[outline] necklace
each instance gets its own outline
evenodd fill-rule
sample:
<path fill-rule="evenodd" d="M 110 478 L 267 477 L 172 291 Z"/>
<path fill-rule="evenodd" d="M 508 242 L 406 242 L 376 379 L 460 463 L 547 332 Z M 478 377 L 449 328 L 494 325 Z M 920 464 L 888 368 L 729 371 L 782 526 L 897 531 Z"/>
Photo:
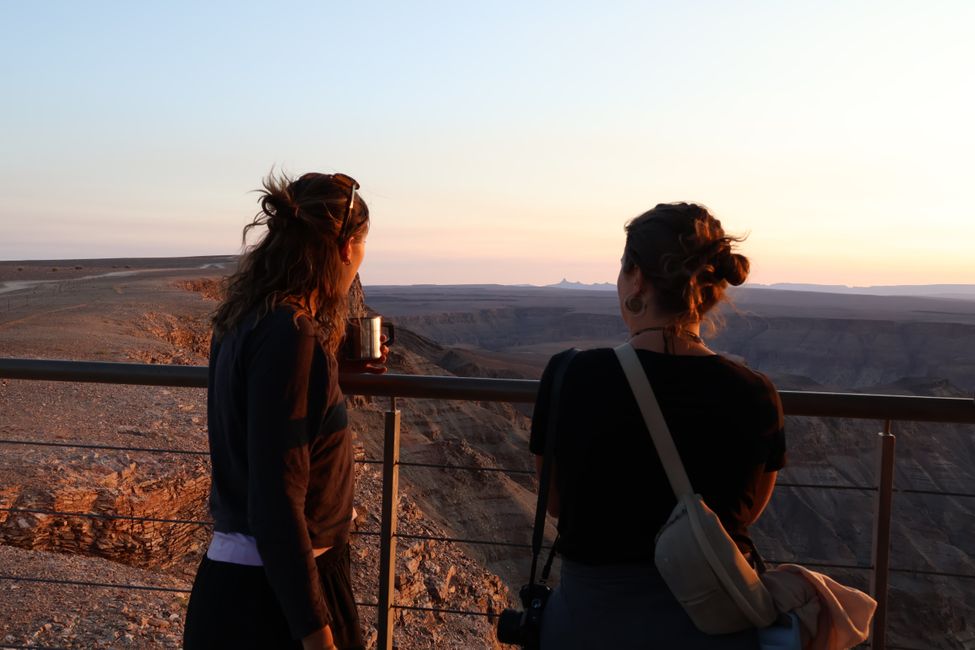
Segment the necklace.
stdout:
<path fill-rule="evenodd" d="M 686 338 L 699 344 L 703 344 L 703 340 L 699 335 L 681 328 L 675 330 L 676 336 Z M 667 332 L 672 328 L 661 326 L 652 326 L 637 330 L 630 335 L 630 340 L 632 340 L 643 333 L 656 331 Z"/>

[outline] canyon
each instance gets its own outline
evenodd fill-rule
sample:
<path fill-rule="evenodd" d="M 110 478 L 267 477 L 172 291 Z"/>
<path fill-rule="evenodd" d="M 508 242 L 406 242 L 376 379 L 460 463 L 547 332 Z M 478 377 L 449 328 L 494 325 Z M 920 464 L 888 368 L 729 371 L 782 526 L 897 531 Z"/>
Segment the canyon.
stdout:
<path fill-rule="evenodd" d="M 77 647 L 178 647 L 185 593 L 208 537 L 205 391 L 197 389 L 0 380 L 0 439 L 127 448 L 131 450 L 1 444 L 0 456 L 0 575 L 157 586 L 178 591 L 132 591 L 0 579 L 0 643 Z M 439 541 L 444 537 L 525 544 L 530 536 L 535 486 L 526 445 L 531 412 L 528 405 L 399 398 L 402 426 L 400 533 L 396 598 L 400 605 L 495 613 L 509 604 L 528 571 L 529 553 L 520 547 Z M 711 347 L 769 375 L 780 389 L 973 397 L 975 367 L 975 301 L 961 299 L 845 295 L 746 287 L 733 291 L 734 305 L 722 312 L 723 327 L 706 336 Z M 35 264 L 0 262 L 0 281 L 13 288 L 0 295 L 0 356 L 205 365 L 209 317 L 232 259 L 195 258 L 178 260 L 106 260 Z M 537 379 L 550 355 L 565 348 L 615 345 L 626 335 L 612 290 L 485 286 L 364 287 L 366 305 L 395 323 L 398 336 L 390 357 L 391 373 Z M 966 648 L 975 646 L 975 580 L 948 574 L 975 576 L 975 516 L 975 438 L 975 426 L 895 422 L 898 450 L 896 488 L 916 491 L 895 496 L 889 643 L 914 648 Z M 796 485 L 840 485 L 844 490 L 780 486 L 756 530 L 758 546 L 770 561 L 869 567 L 879 422 L 789 417 L 787 424 L 789 464 L 779 481 Z M 349 396 L 358 451 L 356 507 L 362 532 L 353 544 L 357 594 L 364 603 L 374 602 L 379 560 L 373 534 L 378 530 L 383 415 L 389 399 Z M 489 617 L 398 609 L 395 636 L 399 648 L 497 648 Z M 831 568 L 826 572 L 861 589 L 869 589 L 869 571 Z M 364 624 L 371 630 L 373 609 L 362 606 Z M 132 450 L 174 448 L 179 454 Z M 424 465 L 459 465 L 466 469 L 437 469 Z M 94 517 L 44 513 L 95 513 Z"/>

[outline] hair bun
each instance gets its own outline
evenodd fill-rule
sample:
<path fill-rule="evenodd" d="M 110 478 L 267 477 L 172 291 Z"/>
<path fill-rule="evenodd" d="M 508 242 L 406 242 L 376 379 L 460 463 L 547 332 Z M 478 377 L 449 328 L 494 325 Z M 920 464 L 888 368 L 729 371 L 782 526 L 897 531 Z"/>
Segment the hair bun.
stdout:
<path fill-rule="evenodd" d="M 749 271 L 749 262 L 747 258 L 742 255 L 726 250 L 721 253 L 715 261 L 716 275 L 721 279 L 727 281 L 730 285 L 737 286 L 742 285 L 747 278 Z"/>
<path fill-rule="evenodd" d="M 280 231 L 287 227 L 287 223 L 290 216 L 286 208 L 282 210 L 282 205 L 279 197 L 273 196 L 269 196 L 264 199 L 263 209 L 266 215 L 266 220 L 268 229 L 273 232 Z"/>
<path fill-rule="evenodd" d="M 282 193 L 280 194 L 270 194 L 262 200 L 263 209 L 266 215 L 266 219 L 267 227 L 272 231 L 281 231 L 287 228 L 290 223 L 300 221 L 301 217 L 300 210 L 300 206 L 287 194 Z"/>

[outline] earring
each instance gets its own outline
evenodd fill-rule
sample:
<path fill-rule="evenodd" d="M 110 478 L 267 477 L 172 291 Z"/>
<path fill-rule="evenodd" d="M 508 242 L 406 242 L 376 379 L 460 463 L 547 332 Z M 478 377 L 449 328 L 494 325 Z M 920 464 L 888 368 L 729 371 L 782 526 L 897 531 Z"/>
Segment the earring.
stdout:
<path fill-rule="evenodd" d="M 645 310 L 646 306 L 642 298 L 638 295 L 633 295 L 625 299 L 624 306 L 628 311 L 635 315 L 642 313 Z"/>

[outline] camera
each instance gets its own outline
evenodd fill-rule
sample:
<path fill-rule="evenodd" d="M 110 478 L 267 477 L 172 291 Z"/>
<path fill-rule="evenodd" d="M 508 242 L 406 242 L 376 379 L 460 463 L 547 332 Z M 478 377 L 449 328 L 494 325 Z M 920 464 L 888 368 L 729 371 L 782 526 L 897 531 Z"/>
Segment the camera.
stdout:
<path fill-rule="evenodd" d="M 499 618 L 497 629 L 497 638 L 500 643 L 520 645 L 527 650 L 538 650 L 540 641 L 541 617 L 547 601 L 552 591 L 548 586 L 537 584 L 523 585 L 519 593 L 524 611 L 509 608 L 502 611 Z"/>

